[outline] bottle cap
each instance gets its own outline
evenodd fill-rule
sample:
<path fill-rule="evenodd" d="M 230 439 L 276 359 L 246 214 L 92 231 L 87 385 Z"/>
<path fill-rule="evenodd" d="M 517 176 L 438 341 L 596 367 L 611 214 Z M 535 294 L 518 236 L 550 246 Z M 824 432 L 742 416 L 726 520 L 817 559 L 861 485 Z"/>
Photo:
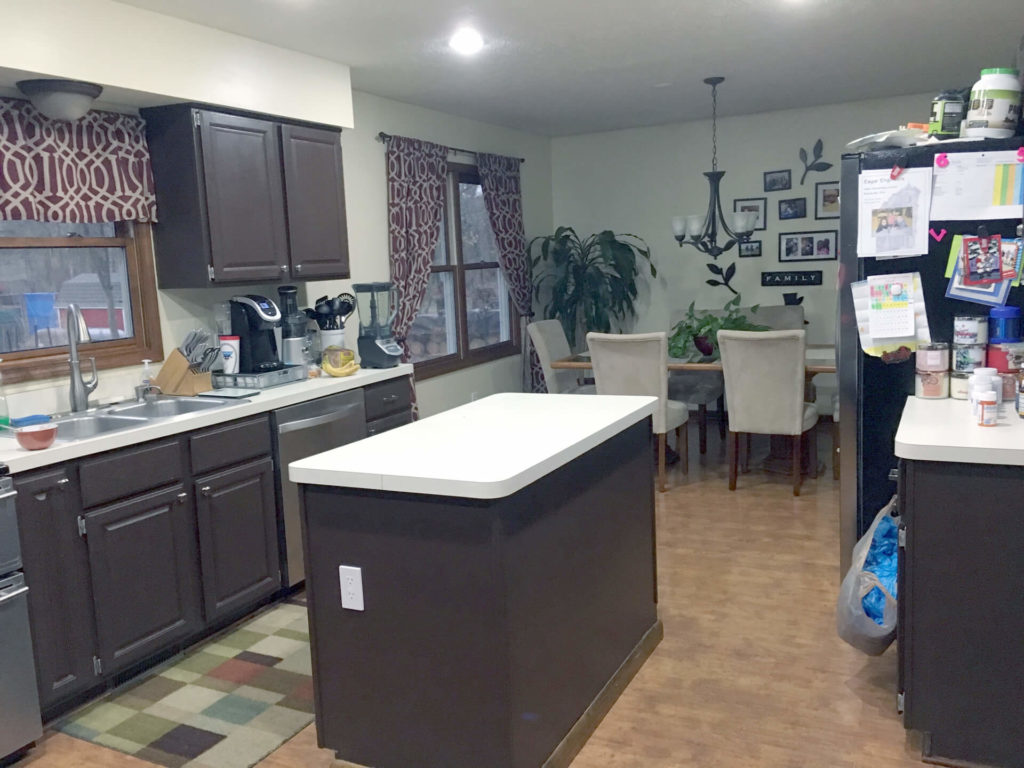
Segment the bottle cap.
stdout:
<path fill-rule="evenodd" d="M 987 402 L 996 403 L 996 392 L 991 390 L 982 392 L 978 395 L 979 402 Z"/>

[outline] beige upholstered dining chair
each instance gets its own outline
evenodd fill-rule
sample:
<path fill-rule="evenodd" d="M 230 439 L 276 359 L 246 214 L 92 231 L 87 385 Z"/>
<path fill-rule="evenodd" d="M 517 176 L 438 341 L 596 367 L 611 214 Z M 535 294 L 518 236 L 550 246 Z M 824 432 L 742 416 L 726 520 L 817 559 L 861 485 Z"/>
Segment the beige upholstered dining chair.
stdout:
<path fill-rule="evenodd" d="M 533 322 L 528 325 L 527 329 L 540 361 L 548 394 L 594 394 L 595 385 L 580 385 L 578 381 L 576 371 L 568 369 L 552 369 L 551 362 L 570 356 L 571 352 L 565 333 L 560 321 L 552 319 Z"/>
<path fill-rule="evenodd" d="M 794 495 L 799 496 L 801 483 L 801 451 L 802 435 L 807 434 L 811 462 L 816 467 L 816 438 L 814 429 L 818 420 L 817 408 L 812 404 L 804 402 L 805 362 L 805 332 L 792 330 L 759 332 L 719 331 L 718 335 L 729 411 L 728 451 L 729 455 L 729 489 L 735 491 L 739 448 L 738 435 L 745 434 L 792 435 L 792 474 Z"/>
<path fill-rule="evenodd" d="M 688 472 L 687 428 L 688 410 L 685 403 L 669 400 L 667 392 L 667 334 L 663 332 L 636 334 L 604 334 L 591 332 L 586 334 L 598 395 L 646 395 L 658 397 L 659 401 L 653 417 L 653 431 L 658 437 L 658 489 L 663 493 L 666 488 L 666 434 L 671 428 L 676 430 L 676 450 L 680 453 L 683 473 Z"/>

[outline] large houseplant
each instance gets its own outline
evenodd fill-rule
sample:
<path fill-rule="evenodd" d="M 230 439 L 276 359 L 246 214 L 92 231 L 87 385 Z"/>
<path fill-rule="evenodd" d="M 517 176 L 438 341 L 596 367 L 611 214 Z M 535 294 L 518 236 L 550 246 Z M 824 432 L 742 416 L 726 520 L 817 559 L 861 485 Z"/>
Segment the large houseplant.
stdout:
<path fill-rule="evenodd" d="M 668 340 L 668 350 L 671 357 L 690 360 L 702 358 L 717 358 L 719 354 L 717 335 L 718 330 L 765 331 L 769 327 L 752 323 L 739 309 L 740 298 L 738 294 L 725 304 L 721 312 L 714 312 L 707 310 L 695 310 L 693 302 L 689 305 L 686 316 L 674 326 Z M 749 308 L 752 313 L 756 314 L 759 304 Z"/>
<path fill-rule="evenodd" d="M 535 279 L 535 297 L 539 300 L 544 287 L 550 290 L 550 298 L 544 309 L 545 318 L 560 320 L 571 348 L 575 348 L 579 337 L 589 331 L 610 332 L 613 319 L 619 321 L 636 316 L 634 304 L 638 294 L 636 281 L 646 263 L 652 278 L 658 274 L 650 258 L 650 250 L 645 241 L 635 235 L 614 233 L 606 230 L 581 239 L 571 227 L 559 227 L 554 234 L 534 238 L 528 246 L 535 272 L 542 262 L 545 268 Z"/>

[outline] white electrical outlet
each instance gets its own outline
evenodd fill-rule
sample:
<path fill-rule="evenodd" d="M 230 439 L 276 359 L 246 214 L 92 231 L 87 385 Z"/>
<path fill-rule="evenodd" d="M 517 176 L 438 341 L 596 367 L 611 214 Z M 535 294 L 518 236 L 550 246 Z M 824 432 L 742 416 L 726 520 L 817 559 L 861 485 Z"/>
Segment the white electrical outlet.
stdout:
<path fill-rule="evenodd" d="M 339 570 L 340 589 L 342 608 L 360 611 L 364 611 L 364 604 L 361 568 L 353 566 L 340 565 Z"/>

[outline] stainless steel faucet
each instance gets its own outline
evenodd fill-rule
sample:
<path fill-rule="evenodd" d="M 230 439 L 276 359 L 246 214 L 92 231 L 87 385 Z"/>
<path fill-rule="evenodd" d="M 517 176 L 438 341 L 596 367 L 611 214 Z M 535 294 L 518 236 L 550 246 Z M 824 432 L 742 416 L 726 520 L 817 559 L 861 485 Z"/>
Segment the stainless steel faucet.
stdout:
<path fill-rule="evenodd" d="M 69 350 L 70 382 L 70 402 L 72 412 L 79 412 L 88 409 L 88 396 L 97 388 L 98 380 L 95 358 L 90 356 L 92 375 L 90 381 L 85 381 L 82 376 L 78 350 L 78 344 L 82 342 L 91 342 L 91 336 L 87 325 L 78 305 L 74 303 L 70 303 L 67 308 L 67 330 Z"/>

